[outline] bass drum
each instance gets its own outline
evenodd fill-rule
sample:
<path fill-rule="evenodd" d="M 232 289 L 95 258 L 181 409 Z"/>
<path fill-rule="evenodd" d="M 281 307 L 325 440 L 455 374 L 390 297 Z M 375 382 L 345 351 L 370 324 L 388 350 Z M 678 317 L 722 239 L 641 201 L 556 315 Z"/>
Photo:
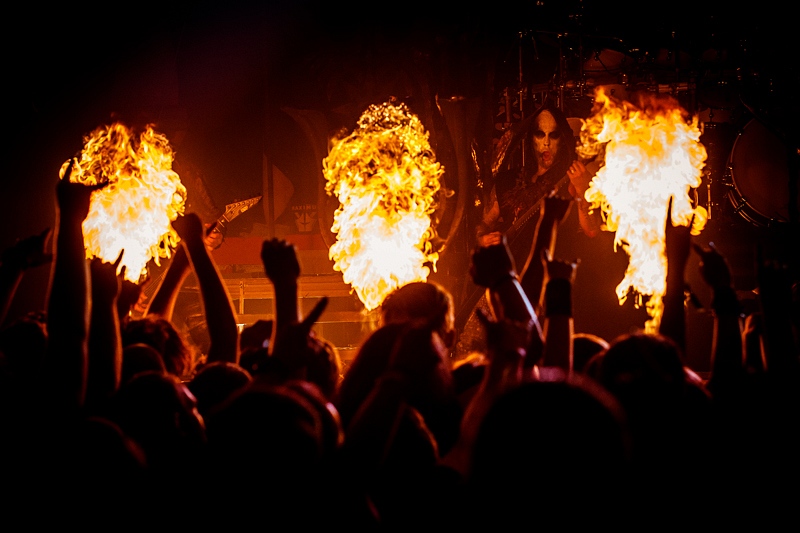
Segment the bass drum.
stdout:
<path fill-rule="evenodd" d="M 788 159 L 790 155 L 783 140 L 760 121 L 752 118 L 745 126 L 734 142 L 729 161 L 731 188 L 727 195 L 735 212 L 752 224 L 759 227 L 770 227 L 790 221 L 790 176 Z M 796 193 L 791 202 L 797 205 L 798 199 Z"/>

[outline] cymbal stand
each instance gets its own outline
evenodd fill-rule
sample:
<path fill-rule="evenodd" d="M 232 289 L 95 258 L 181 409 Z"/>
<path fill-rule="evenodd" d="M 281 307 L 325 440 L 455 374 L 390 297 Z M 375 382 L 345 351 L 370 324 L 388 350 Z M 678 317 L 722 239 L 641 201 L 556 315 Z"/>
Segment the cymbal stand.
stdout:
<path fill-rule="evenodd" d="M 520 122 L 524 121 L 525 119 L 526 106 L 524 105 L 525 95 L 523 60 L 523 40 L 525 36 L 525 32 L 518 32 L 518 67 L 517 80 L 518 84 L 517 91 L 517 96 L 519 104 Z M 520 152 L 522 169 L 526 167 L 526 149 L 522 149 Z"/>

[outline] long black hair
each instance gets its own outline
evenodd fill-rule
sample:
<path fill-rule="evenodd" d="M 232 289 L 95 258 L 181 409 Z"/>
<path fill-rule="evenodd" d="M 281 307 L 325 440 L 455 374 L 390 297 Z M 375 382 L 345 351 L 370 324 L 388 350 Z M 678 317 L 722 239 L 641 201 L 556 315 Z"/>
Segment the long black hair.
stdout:
<path fill-rule="evenodd" d="M 560 136 L 560 146 L 552 166 L 547 172 L 538 178 L 537 182 L 556 184 L 565 176 L 568 168 L 576 158 L 575 146 L 576 142 L 573 130 L 565 114 L 550 100 L 546 100 L 534 113 L 509 130 L 498 143 L 493 160 L 493 170 L 498 201 L 502 217 L 506 226 L 512 222 L 516 215 L 527 207 L 529 203 L 539 201 L 525 194 L 532 184 L 532 177 L 538 173 L 538 164 L 532 150 L 532 141 L 539 115 L 545 111 L 549 111 L 555 119 Z"/>

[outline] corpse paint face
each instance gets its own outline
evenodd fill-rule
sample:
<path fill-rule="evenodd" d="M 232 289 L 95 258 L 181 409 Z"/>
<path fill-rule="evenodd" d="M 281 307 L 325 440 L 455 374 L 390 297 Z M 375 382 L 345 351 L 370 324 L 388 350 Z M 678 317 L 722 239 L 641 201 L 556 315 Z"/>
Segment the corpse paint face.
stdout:
<path fill-rule="evenodd" d="M 544 111 L 536 118 L 536 126 L 533 135 L 534 150 L 540 174 L 549 169 L 553 164 L 558 153 L 560 145 L 561 135 L 554 117 L 549 111 Z"/>

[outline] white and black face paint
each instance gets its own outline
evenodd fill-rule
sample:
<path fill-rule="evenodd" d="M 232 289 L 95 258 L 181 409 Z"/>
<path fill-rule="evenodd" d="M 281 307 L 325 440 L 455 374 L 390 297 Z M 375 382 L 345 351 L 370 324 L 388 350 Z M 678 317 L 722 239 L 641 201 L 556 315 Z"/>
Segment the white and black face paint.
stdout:
<path fill-rule="evenodd" d="M 536 119 L 535 129 L 533 135 L 534 152 L 540 171 L 549 169 L 553 164 L 560 148 L 561 134 L 554 116 L 548 111 L 542 111 Z"/>

